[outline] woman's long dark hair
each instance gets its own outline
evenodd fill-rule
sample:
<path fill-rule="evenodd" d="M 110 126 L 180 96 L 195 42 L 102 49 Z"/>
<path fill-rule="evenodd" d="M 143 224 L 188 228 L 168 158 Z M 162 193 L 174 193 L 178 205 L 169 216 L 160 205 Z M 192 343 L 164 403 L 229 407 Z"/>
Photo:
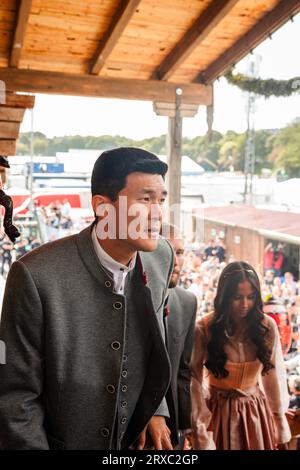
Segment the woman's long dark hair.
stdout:
<path fill-rule="evenodd" d="M 208 357 L 205 363 L 206 368 L 210 370 L 215 377 L 222 378 L 227 376 L 228 372 L 225 368 L 225 364 L 227 360 L 227 354 L 225 353 L 224 346 L 228 339 L 226 335 L 226 330 L 231 332 L 233 325 L 231 320 L 230 311 L 231 301 L 238 289 L 238 284 L 245 281 L 249 281 L 255 292 L 255 302 L 253 307 L 249 312 L 247 316 L 247 333 L 248 337 L 256 347 L 256 351 L 257 357 L 263 365 L 263 375 L 275 366 L 270 363 L 271 354 L 270 341 L 268 337 L 269 328 L 263 324 L 263 307 L 259 279 L 255 271 L 252 266 L 245 262 L 234 262 L 227 265 L 221 273 L 214 302 L 214 313 L 211 321 L 209 325 L 209 340 L 207 348 Z"/>

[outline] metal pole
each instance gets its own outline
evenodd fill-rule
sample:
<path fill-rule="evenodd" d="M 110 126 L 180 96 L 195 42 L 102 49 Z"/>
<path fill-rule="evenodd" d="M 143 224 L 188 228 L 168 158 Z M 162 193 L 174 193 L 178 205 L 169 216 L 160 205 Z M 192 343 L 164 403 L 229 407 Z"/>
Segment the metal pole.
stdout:
<path fill-rule="evenodd" d="M 37 231 L 39 235 L 40 239 L 41 242 L 44 243 L 44 239 L 42 231 L 40 225 L 40 219 L 37 213 L 36 207 L 33 200 L 33 183 L 34 161 L 34 108 L 32 108 L 31 111 L 31 120 L 30 143 L 30 160 L 29 181 L 30 201 L 29 205 L 29 209 L 33 215 L 33 219 L 36 221 L 37 225 Z"/>
<path fill-rule="evenodd" d="M 31 122 L 30 141 L 30 162 L 29 181 L 30 201 L 30 208 L 32 211 L 33 205 L 33 166 L 34 146 L 34 136 L 33 132 L 34 126 L 34 111 L 32 107 L 31 112 Z"/>
<path fill-rule="evenodd" d="M 243 201 L 245 205 L 247 201 L 248 187 L 248 178 L 249 158 L 249 142 L 250 122 L 250 94 L 248 95 L 247 114 L 247 136 L 245 148 L 244 172 L 245 181 L 244 182 L 244 190 Z"/>

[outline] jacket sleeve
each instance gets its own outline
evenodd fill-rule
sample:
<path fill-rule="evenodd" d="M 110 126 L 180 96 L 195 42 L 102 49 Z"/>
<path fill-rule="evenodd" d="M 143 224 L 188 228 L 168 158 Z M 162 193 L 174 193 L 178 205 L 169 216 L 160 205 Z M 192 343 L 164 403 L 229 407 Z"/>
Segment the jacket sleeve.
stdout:
<path fill-rule="evenodd" d="M 192 350 L 194 342 L 196 313 L 197 309 L 197 300 L 195 296 L 192 305 L 192 309 L 193 313 L 190 319 L 190 325 L 185 340 L 183 352 L 180 361 L 178 373 L 178 411 L 179 429 L 185 431 L 190 430 L 191 426 L 191 407 L 190 388 L 191 378 L 190 363 Z"/>
<path fill-rule="evenodd" d="M 11 267 L 7 280 L 3 304 L 0 332 L 0 339 L 4 342 L 6 349 L 5 364 L 0 365 L 0 448 L 10 450 L 20 449 L 25 450 L 47 450 L 49 447 L 44 427 L 44 410 L 42 402 L 44 368 L 43 345 L 43 313 L 41 301 L 36 286 L 28 269 L 22 261 L 17 261 Z"/>
<path fill-rule="evenodd" d="M 285 368 L 278 329 L 274 319 L 268 318 L 271 325 L 271 332 L 273 336 L 273 342 L 272 353 L 270 361 L 275 366 L 268 373 L 262 376 L 262 384 L 270 407 L 274 418 L 277 434 L 277 443 L 287 443 L 291 438 L 291 432 L 285 414 L 289 406 L 289 397 L 287 385 L 286 369 Z"/>
<path fill-rule="evenodd" d="M 203 383 L 203 370 L 205 359 L 207 342 L 204 322 L 202 318 L 196 325 L 194 346 L 192 354 L 191 365 L 191 372 L 192 376 L 191 383 L 191 398 L 192 412 L 191 416 L 192 426 L 192 437 L 193 449 L 198 450 L 215 450 L 216 446 L 213 440 L 213 433 L 208 430 L 211 418 L 211 413 L 206 404 L 205 397 L 205 393 Z"/>
<path fill-rule="evenodd" d="M 170 244 L 166 239 L 165 241 L 168 246 L 168 249 L 170 254 L 169 267 L 163 297 L 164 301 L 163 303 L 164 305 L 168 295 L 168 288 L 174 265 L 174 257 L 173 250 Z M 164 397 L 160 405 L 156 411 L 154 415 L 157 416 L 163 416 L 167 418 L 171 417 L 170 416 L 170 415 L 167 402 L 166 397 Z M 164 343 L 166 343 L 166 336 L 165 325 L 162 316 L 161 321 L 161 323 L 162 335 Z"/>

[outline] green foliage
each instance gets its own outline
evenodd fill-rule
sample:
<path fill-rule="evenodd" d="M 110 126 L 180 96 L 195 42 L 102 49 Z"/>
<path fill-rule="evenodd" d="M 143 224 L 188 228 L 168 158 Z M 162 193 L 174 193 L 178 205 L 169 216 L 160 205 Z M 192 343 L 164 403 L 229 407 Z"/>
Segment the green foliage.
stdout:
<path fill-rule="evenodd" d="M 229 83 L 238 87 L 242 90 L 248 92 L 263 96 L 268 99 L 271 96 L 279 97 L 290 96 L 295 92 L 299 91 L 300 87 L 300 77 L 295 77 L 291 79 L 287 80 L 263 79 L 250 77 L 239 73 L 234 73 L 234 69 L 232 68 L 225 73 L 225 77 Z"/>
<path fill-rule="evenodd" d="M 263 168 L 272 168 L 271 162 L 268 158 L 273 149 L 274 141 L 275 135 L 276 137 L 276 132 L 269 130 L 258 130 L 255 134 L 255 145 L 256 167 L 256 173 L 260 173 Z"/>
<path fill-rule="evenodd" d="M 285 128 L 280 130 L 259 130 L 255 132 L 255 150 L 256 156 L 255 173 L 260 174 L 263 168 L 269 168 L 274 172 L 284 172 L 290 176 L 300 176 L 300 122 L 296 121 Z M 206 136 L 198 136 L 192 139 L 183 138 L 182 145 L 182 154 L 187 155 L 200 164 L 208 171 L 226 171 L 230 170 L 243 171 L 245 153 L 246 133 L 239 134 L 233 131 L 229 131 L 224 135 L 213 130 L 211 142 Z M 49 138 L 37 131 L 34 135 L 34 155 L 54 155 L 58 152 L 76 148 L 83 149 L 106 149 L 123 146 L 136 146 L 160 155 L 166 155 L 166 135 L 137 141 L 121 136 L 83 136 L 75 135 Z M 17 155 L 30 155 L 30 133 L 22 133 L 17 144 Z"/>
<path fill-rule="evenodd" d="M 222 138 L 222 134 L 216 131 L 213 131 L 211 141 L 207 140 L 207 136 L 200 136 L 193 139 L 183 139 L 182 154 L 187 155 L 200 164 L 207 171 L 212 171 L 218 169 L 219 149 L 219 143 Z"/>
<path fill-rule="evenodd" d="M 274 163 L 275 170 L 280 172 L 284 172 L 287 176 L 292 177 L 300 177 L 300 121 L 297 120 L 285 128 L 279 131 L 274 141 L 274 146 L 273 151 L 270 156 L 270 158 Z"/>

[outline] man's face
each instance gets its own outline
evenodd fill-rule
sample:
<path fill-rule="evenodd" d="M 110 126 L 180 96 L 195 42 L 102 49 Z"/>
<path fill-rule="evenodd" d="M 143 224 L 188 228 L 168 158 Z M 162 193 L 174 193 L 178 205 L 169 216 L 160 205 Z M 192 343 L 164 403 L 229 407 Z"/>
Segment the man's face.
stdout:
<path fill-rule="evenodd" d="M 178 283 L 180 278 L 180 274 L 184 263 L 184 244 L 182 239 L 176 238 L 172 238 L 168 240 L 172 246 L 174 253 L 174 266 L 169 285 L 169 288 L 175 288 Z"/>
<path fill-rule="evenodd" d="M 115 210 L 115 238 L 123 243 L 135 251 L 154 251 L 157 246 L 162 220 L 162 211 L 167 193 L 165 184 L 161 175 L 155 174 L 150 174 L 138 172 L 134 172 L 127 176 L 127 182 L 125 187 L 120 192 L 116 201 L 112 202 L 108 198 L 104 198 L 106 203 L 112 206 Z M 94 196 L 93 201 L 93 206 L 95 211 L 94 201 L 99 196 Z M 99 232 L 97 231 L 98 238 L 99 236 Z"/>

